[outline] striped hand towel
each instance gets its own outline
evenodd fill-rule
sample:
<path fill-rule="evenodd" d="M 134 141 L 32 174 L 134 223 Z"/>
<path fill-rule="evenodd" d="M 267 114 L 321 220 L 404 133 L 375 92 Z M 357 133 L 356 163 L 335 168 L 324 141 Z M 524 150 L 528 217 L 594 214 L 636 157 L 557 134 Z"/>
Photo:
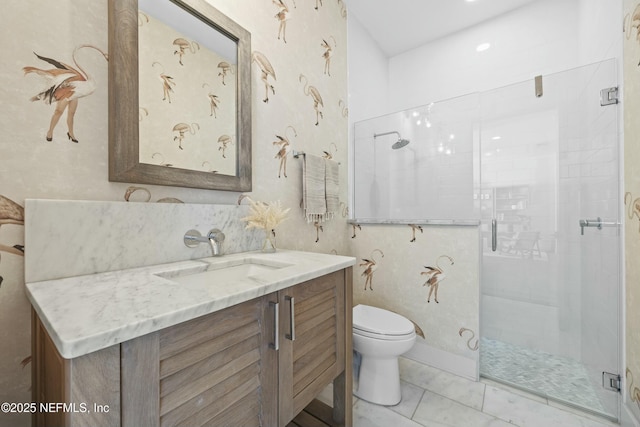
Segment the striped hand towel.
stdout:
<path fill-rule="evenodd" d="M 306 219 L 308 223 L 315 222 L 323 222 L 326 216 L 327 210 L 325 187 L 325 161 L 322 157 L 306 154 L 303 159 L 303 205 Z"/>
<path fill-rule="evenodd" d="M 325 160 L 325 193 L 326 201 L 327 219 L 332 219 L 339 210 L 339 165 L 336 161 L 330 160 Z"/>

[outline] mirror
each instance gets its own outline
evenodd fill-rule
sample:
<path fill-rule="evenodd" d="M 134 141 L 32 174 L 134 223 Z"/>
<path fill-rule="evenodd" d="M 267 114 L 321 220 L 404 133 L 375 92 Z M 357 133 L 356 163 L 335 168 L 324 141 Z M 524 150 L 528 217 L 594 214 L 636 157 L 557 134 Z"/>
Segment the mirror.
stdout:
<path fill-rule="evenodd" d="M 233 191 L 251 191 L 251 152 L 250 33 L 203 0 L 109 0 L 109 180 L 113 181 Z"/>

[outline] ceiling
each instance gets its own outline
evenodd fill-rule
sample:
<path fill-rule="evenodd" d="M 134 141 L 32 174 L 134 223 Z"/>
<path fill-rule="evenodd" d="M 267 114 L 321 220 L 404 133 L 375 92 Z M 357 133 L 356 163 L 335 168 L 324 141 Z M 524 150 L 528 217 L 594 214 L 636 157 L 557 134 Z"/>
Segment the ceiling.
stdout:
<path fill-rule="evenodd" d="M 391 57 L 434 40 L 480 23 L 537 0 L 476 0 L 472 1 L 462 0 L 345 0 L 350 14 L 360 22 L 388 57 Z"/>

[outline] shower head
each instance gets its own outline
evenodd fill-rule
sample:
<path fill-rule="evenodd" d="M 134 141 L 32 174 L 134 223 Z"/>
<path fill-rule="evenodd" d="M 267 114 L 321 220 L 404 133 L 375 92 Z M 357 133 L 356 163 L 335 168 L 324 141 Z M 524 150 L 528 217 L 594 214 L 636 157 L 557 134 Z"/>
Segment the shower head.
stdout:
<path fill-rule="evenodd" d="M 398 149 L 402 148 L 408 144 L 409 144 L 410 141 L 406 139 L 402 139 L 402 138 L 392 145 L 392 149 Z"/>
<path fill-rule="evenodd" d="M 398 140 L 393 144 L 391 148 L 394 149 L 399 149 L 407 145 L 410 141 L 406 139 L 402 139 L 401 135 L 396 131 L 390 131 L 392 132 L 387 132 L 378 134 L 374 134 L 374 139 L 375 139 L 380 136 L 390 135 L 391 134 L 395 134 L 398 136 Z"/>

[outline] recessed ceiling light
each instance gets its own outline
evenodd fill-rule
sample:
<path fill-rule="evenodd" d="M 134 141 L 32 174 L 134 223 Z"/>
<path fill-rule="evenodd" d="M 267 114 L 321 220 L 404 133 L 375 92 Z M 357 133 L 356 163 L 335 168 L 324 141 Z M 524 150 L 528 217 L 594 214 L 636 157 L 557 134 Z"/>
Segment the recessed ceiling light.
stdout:
<path fill-rule="evenodd" d="M 489 43 L 481 43 L 476 47 L 476 51 L 479 52 L 485 51 L 491 47 L 491 44 Z"/>
<path fill-rule="evenodd" d="M 501 138 L 501 136 L 496 136 L 492 137 L 492 140 L 500 140 Z"/>

